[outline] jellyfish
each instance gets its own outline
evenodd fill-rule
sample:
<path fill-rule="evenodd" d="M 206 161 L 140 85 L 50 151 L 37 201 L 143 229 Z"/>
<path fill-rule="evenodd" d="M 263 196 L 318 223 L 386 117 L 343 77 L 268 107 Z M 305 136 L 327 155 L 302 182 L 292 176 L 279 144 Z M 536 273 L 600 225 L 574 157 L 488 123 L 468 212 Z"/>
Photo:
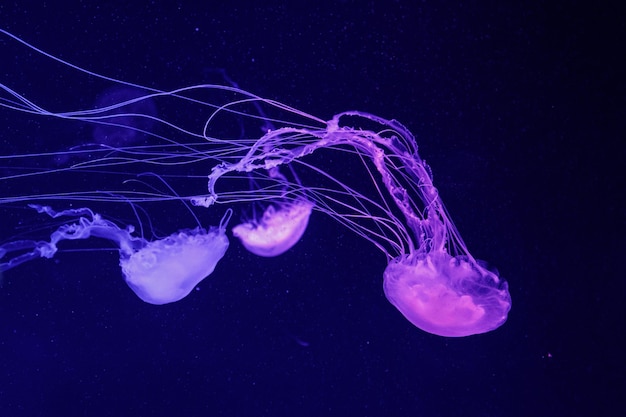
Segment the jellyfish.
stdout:
<path fill-rule="evenodd" d="M 300 239 L 306 230 L 313 206 L 311 202 L 302 198 L 291 202 L 276 198 L 264 208 L 262 216 L 258 218 L 255 214 L 253 219 L 241 223 L 233 227 L 232 232 L 235 237 L 239 238 L 245 248 L 252 253 L 264 257 L 274 257 L 282 254 L 293 247 Z M 263 133 L 272 132 L 276 128 L 258 101 L 250 101 L 256 114 L 262 122 L 261 129 Z M 266 171 L 268 176 L 280 184 L 285 184 L 283 190 L 287 188 L 288 180 L 286 174 L 281 171 L 278 166 L 270 166 Z M 230 86 L 239 90 L 239 86 L 227 73 L 224 69 L 214 68 L 206 70 L 218 75 Z M 293 179 L 302 185 L 293 167 L 289 165 L 289 170 Z M 250 181 L 250 189 L 258 186 L 257 181 L 251 176 Z M 245 131 L 242 126 L 242 137 Z"/>
<path fill-rule="evenodd" d="M 130 226 L 124 229 L 87 208 L 71 209 L 55 211 L 51 207 L 31 204 L 30 207 L 53 218 L 68 217 L 77 219 L 72 223 L 64 223 L 50 235 L 50 241 L 16 241 L 0 246 L 0 258 L 19 250 L 20 254 L 0 264 L 0 271 L 5 271 L 35 258 L 52 258 L 58 250 L 58 244 L 65 240 L 79 240 L 95 237 L 107 239 L 117 244 L 119 248 L 121 269 L 126 282 L 139 298 L 148 303 L 159 305 L 178 301 L 186 296 L 205 278 L 213 272 L 218 262 L 224 256 L 229 244 L 224 231 L 232 211 L 227 212 L 219 226 L 207 230 L 200 227 L 189 230 L 183 230 L 159 240 L 148 241 L 141 237 L 133 236 L 134 228 Z"/>
<path fill-rule="evenodd" d="M 452 256 L 442 253 L 425 256 L 397 258 L 391 261 L 384 272 L 384 292 L 391 303 L 414 325 L 427 332 L 443 336 L 455 337 L 488 332 L 498 327 L 505 321 L 510 305 L 506 284 L 499 285 L 499 280 L 496 274 L 488 269 L 483 262 L 472 260 L 465 256 Z"/>
<path fill-rule="evenodd" d="M 325 214 L 379 249 L 387 266 L 381 279 L 386 298 L 413 325 L 427 332 L 446 337 L 460 337 L 484 333 L 497 329 L 505 322 L 512 303 L 507 284 L 495 269 L 472 256 L 449 214 L 434 183 L 433 172 L 419 154 L 416 139 L 402 123 L 362 111 L 346 111 L 329 118 L 321 118 L 270 99 L 263 98 L 232 85 L 201 84 L 165 91 L 117 80 L 78 67 L 50 55 L 4 31 L 0 32 L 28 48 L 87 79 L 135 88 L 143 93 L 132 100 L 151 100 L 164 107 L 175 104 L 177 111 L 166 116 L 144 115 L 155 122 L 145 129 L 146 143 L 99 144 L 60 151 L 80 154 L 80 162 L 61 167 L 41 167 L 41 153 L 36 151 L 0 156 L 3 175 L 0 180 L 7 193 L 0 196 L 0 208 L 10 209 L 20 204 L 30 204 L 47 214 L 78 217 L 76 223 L 60 227 L 45 244 L 14 239 L 0 246 L 0 262 L 14 251 L 25 252 L 3 263 L 2 271 L 47 254 L 53 255 L 58 235 L 70 240 L 79 235 L 103 237 L 119 244 L 123 275 L 141 298 L 149 302 L 171 302 L 185 296 L 198 281 L 211 272 L 228 247 L 224 229 L 228 220 L 222 219 L 218 228 L 190 233 L 185 228 L 153 243 L 132 235 L 132 230 L 109 225 L 91 207 L 99 205 L 97 212 L 129 204 L 153 215 L 171 203 L 182 202 L 196 210 L 213 210 L 224 205 L 229 219 L 234 209 L 262 203 L 263 216 L 237 225 L 232 232 L 250 252 L 263 256 L 277 256 L 289 249 L 301 238 L 313 213 Z M 76 110 L 42 108 L 29 96 L 1 82 L 0 109 L 27 116 L 72 123 L 97 125 L 115 122 L 116 109 L 129 105 L 125 102 L 113 103 L 104 109 Z M 52 212 L 49 202 L 88 203 L 89 209 Z M 240 136 L 248 130 L 234 127 L 234 120 L 266 126 L 260 135 Z M 25 193 L 23 184 L 31 184 L 43 179 L 46 185 Z M 168 274 L 164 275 L 143 268 L 152 262 Z M 160 185 L 144 177 L 147 172 L 164 181 Z M 189 271 L 177 261 L 189 256 Z M 57 181 L 57 177 L 71 177 L 74 181 Z M 208 261 L 190 262 L 198 257 Z M 172 211 L 168 219 L 178 219 Z M 176 277 L 173 284 L 166 276 Z"/>
<path fill-rule="evenodd" d="M 232 231 L 234 236 L 239 238 L 246 249 L 259 256 L 270 257 L 281 255 L 295 245 L 305 232 L 314 205 L 307 200 L 299 200 L 276 209 L 272 204 L 268 206 L 260 220 L 243 223 L 233 227 Z"/>

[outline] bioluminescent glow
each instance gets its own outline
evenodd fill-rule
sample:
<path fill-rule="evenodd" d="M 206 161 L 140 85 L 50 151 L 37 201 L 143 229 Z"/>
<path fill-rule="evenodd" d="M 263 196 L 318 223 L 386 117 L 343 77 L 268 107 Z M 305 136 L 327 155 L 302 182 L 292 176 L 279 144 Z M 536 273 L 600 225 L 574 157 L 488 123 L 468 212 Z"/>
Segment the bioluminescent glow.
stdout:
<path fill-rule="evenodd" d="M 259 256 L 270 257 L 277 256 L 287 251 L 297 243 L 305 232 L 314 205 L 306 200 L 302 200 L 287 204 L 277 210 L 272 205 L 268 206 L 260 220 L 252 222 L 246 222 L 233 227 L 232 231 L 234 236 L 239 238 L 246 249 Z"/>
<path fill-rule="evenodd" d="M 45 131 L 48 141 L 19 141 L 17 127 L 4 130 L 2 140 L 11 145 L 0 158 L 1 208 L 18 218 L 19 228 L 0 245 L 0 272 L 32 260 L 56 256 L 59 242 L 97 237 L 112 241 L 119 251 L 122 273 L 131 289 L 143 300 L 156 305 L 181 300 L 214 270 L 229 246 L 226 229 L 233 211 L 254 209 L 256 215 L 231 229 L 248 251 L 260 256 L 277 256 L 291 249 L 301 239 L 315 212 L 327 215 L 374 245 L 383 253 L 387 264 L 383 277 L 384 292 L 391 303 L 414 325 L 433 334 L 454 337 L 491 332 L 505 322 L 511 305 L 507 284 L 468 251 L 433 184 L 433 174 L 418 153 L 416 139 L 401 123 L 363 112 L 347 111 L 326 120 L 231 86 L 204 84 L 164 91 L 106 77 L 71 64 L 46 53 L 0 29 L 14 46 L 55 68 L 36 77 L 54 77 L 55 71 L 72 73 L 64 78 L 100 86 L 109 95 L 87 110 L 75 110 L 68 89 L 56 91 L 66 109 L 28 85 L 13 86 L 10 78 L 1 80 L 0 106 L 11 122 L 36 138 L 43 133 L 28 124 L 32 121 L 64 130 L 92 128 L 91 142 L 64 143 L 50 127 Z M 196 214 L 206 210 L 223 216 L 218 227 L 202 228 Z M 38 212 L 58 222 L 25 230 L 23 224 Z M 137 227 L 111 219 L 125 209 Z M 195 229 L 184 223 L 193 218 Z M 259 135 L 244 134 L 257 128 Z"/>

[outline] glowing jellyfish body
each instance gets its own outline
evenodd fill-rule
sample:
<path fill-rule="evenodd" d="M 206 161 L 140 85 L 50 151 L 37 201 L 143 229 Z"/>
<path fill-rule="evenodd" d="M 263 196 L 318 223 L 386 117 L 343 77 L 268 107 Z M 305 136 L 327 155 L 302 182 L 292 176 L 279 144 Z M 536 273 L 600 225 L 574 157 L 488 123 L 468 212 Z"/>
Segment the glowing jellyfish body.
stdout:
<path fill-rule="evenodd" d="M 187 296 L 202 280 L 213 272 L 218 262 L 224 256 L 229 244 L 223 228 L 213 228 L 208 231 L 201 228 L 191 230 L 178 232 L 164 239 L 150 242 L 140 250 L 133 253 L 128 257 L 121 258 L 120 264 L 127 283 L 140 299 L 151 304 L 164 304 L 177 301 Z"/>
<path fill-rule="evenodd" d="M 70 150 L 79 163 L 45 169 L 45 157 L 69 152 L 46 153 L 39 150 L 0 156 L 0 186 L 17 194 L 0 196 L 0 207 L 12 208 L 20 203 L 56 200 L 120 206 L 130 203 L 138 206 L 182 202 L 208 208 L 220 204 L 231 208 L 243 204 L 270 203 L 261 219 L 235 227 L 233 232 L 248 250 L 262 256 L 277 256 L 296 244 L 306 229 L 312 210 L 326 214 L 380 249 L 388 262 L 382 282 L 387 299 L 414 325 L 432 334 L 453 337 L 484 333 L 503 325 L 512 304 L 506 282 L 471 255 L 453 223 L 433 183 L 432 171 L 419 155 L 415 138 L 402 124 L 363 112 L 348 111 L 326 120 L 230 86 L 196 85 L 168 92 L 111 79 L 80 68 L 52 56 L 0 29 L 2 33 L 41 55 L 82 76 L 144 91 L 143 96 L 85 111 L 56 112 L 41 107 L 25 97 L 32 97 L 0 83 L 0 108 L 61 121 L 136 129 L 147 139 L 136 145 L 123 140 Z M 217 229 L 178 232 L 154 243 L 131 235 L 132 229 L 122 229 L 87 209 L 58 212 L 35 206 L 52 216 L 78 216 L 77 222 L 59 227 L 48 242 L 15 239 L 0 245 L 0 272 L 36 258 L 54 256 L 58 241 L 96 236 L 114 241 L 119 245 L 122 270 L 130 286 L 142 300 L 157 304 L 175 301 L 183 297 L 213 269 L 228 247 L 224 219 Z M 229 135 L 228 131 L 239 122 L 265 126 L 262 137 L 241 138 L 244 127 Z M 168 119 L 158 119 L 152 108 L 138 105 L 128 114 L 129 105 L 143 102 L 175 106 Z M 148 171 L 168 180 L 166 189 L 138 179 Z M 48 189 L 31 195 L 21 190 L 34 189 L 32 182 L 45 178 Z M 139 127 L 127 125 L 140 118 L 151 121 Z M 282 166 L 290 168 L 286 175 L 277 170 Z M 301 182 L 294 172 L 303 173 Z M 69 174 L 75 181 L 64 181 Z"/>
<path fill-rule="evenodd" d="M 127 283 L 139 298 L 150 304 L 164 304 L 177 301 L 185 297 L 206 277 L 212 273 L 216 265 L 225 253 L 229 243 L 225 233 L 225 227 L 230 216 L 229 211 L 218 228 L 207 230 L 200 228 L 178 232 L 163 239 L 150 242 L 132 235 L 133 228 L 122 229 L 87 208 L 73 209 L 57 212 L 47 206 L 30 205 L 40 213 L 47 213 L 51 218 L 68 217 L 78 217 L 76 222 L 62 225 L 52 234 L 49 242 L 41 241 L 20 241 L 0 247 L 0 253 L 2 257 L 10 252 L 20 250 L 30 250 L 0 265 L 1 272 L 38 257 L 52 258 L 58 250 L 57 244 L 64 240 L 79 240 L 94 237 L 102 238 L 115 242 L 119 247 L 121 268 Z"/>
<path fill-rule="evenodd" d="M 506 283 L 499 284 L 499 279 L 494 273 L 484 268 L 478 263 L 462 257 L 453 257 L 446 254 L 418 257 L 405 257 L 392 260 L 384 272 L 384 291 L 390 302 L 414 325 L 427 332 L 443 336 L 456 337 L 488 332 L 500 326 L 506 319 L 510 304 Z"/>
<path fill-rule="evenodd" d="M 268 257 L 278 256 L 290 249 L 299 241 L 306 229 L 314 205 L 306 200 L 300 200 L 276 210 L 272 205 L 268 206 L 260 220 L 239 224 L 232 229 L 234 236 L 239 238 L 246 249 L 259 256 Z"/>

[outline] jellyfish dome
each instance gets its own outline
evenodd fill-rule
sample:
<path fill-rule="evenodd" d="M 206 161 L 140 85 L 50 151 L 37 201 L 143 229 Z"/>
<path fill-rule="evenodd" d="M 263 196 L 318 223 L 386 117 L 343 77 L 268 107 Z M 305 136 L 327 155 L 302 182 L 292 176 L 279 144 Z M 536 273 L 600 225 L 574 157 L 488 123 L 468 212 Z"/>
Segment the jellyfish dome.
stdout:
<path fill-rule="evenodd" d="M 150 304 L 165 304 L 180 300 L 188 295 L 202 280 L 213 272 L 219 260 L 224 256 L 229 244 L 223 229 L 219 228 L 213 228 L 208 231 L 201 228 L 191 230 L 181 231 L 163 239 L 149 242 L 141 249 L 121 258 L 120 265 L 126 282 L 139 298 Z"/>
<path fill-rule="evenodd" d="M 506 320 L 510 304 L 507 283 L 500 281 L 494 273 L 484 268 L 481 264 L 462 257 L 453 257 L 446 254 L 412 258 L 407 257 L 391 260 L 384 273 L 384 291 L 390 302 L 414 325 L 430 333 L 443 336 L 454 337 L 483 333 L 496 329 Z"/>
<path fill-rule="evenodd" d="M 232 230 L 234 236 L 239 238 L 246 249 L 259 256 L 270 257 L 281 255 L 295 245 L 300 239 L 306 230 L 312 210 L 313 204 L 305 200 L 299 200 L 293 203 L 285 205 L 278 209 L 271 205 L 265 210 L 261 219 L 236 225 Z"/>

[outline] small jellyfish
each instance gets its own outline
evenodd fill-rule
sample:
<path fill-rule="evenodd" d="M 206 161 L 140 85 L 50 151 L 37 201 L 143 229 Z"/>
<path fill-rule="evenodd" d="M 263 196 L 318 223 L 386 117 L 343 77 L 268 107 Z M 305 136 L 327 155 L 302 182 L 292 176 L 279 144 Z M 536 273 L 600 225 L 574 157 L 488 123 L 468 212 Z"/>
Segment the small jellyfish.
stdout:
<path fill-rule="evenodd" d="M 32 208 L 53 218 L 66 217 L 78 218 L 76 222 L 64 224 L 51 234 L 50 242 L 25 240 L 13 242 L 0 246 L 0 259 L 9 253 L 18 251 L 24 252 L 0 264 L 0 271 L 4 271 L 39 257 L 52 258 L 58 250 L 57 244 L 64 240 L 79 240 L 95 237 L 107 239 L 116 243 L 120 252 L 120 265 L 126 282 L 139 298 L 148 303 L 160 305 L 177 301 L 185 297 L 206 277 L 212 273 L 220 259 L 224 256 L 229 244 L 225 230 L 233 210 L 227 210 L 219 226 L 206 229 L 199 227 L 189 230 L 182 230 L 163 239 L 151 241 L 131 235 L 135 229 L 131 226 L 123 229 L 87 208 L 71 209 L 58 212 L 49 207 L 31 204 Z"/>
<path fill-rule="evenodd" d="M 270 257 L 281 255 L 292 247 L 299 241 L 306 229 L 313 206 L 311 202 L 304 200 L 298 200 L 292 203 L 285 204 L 277 210 L 272 204 L 268 206 L 260 220 L 243 223 L 236 226 L 232 229 L 233 235 L 239 238 L 246 249 L 259 256 Z"/>

